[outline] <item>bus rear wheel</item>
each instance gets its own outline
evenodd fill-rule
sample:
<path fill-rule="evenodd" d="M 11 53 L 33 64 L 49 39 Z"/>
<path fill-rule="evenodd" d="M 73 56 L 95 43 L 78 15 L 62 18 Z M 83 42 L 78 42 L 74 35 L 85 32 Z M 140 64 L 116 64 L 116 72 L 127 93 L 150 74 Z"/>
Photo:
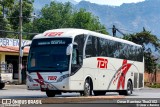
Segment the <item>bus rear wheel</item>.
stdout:
<path fill-rule="evenodd" d="M 47 89 L 46 94 L 48 97 L 55 97 L 55 95 L 54 91 L 48 90 Z"/>
<path fill-rule="evenodd" d="M 127 90 L 123 90 L 119 91 L 119 95 L 127 95 L 127 96 L 132 94 L 133 89 L 133 85 L 131 81 L 129 80 L 127 83 Z"/>
<path fill-rule="evenodd" d="M 132 81 L 128 81 L 127 85 L 127 89 L 125 93 L 125 95 L 131 95 L 133 90 L 133 86 L 131 82 Z"/>

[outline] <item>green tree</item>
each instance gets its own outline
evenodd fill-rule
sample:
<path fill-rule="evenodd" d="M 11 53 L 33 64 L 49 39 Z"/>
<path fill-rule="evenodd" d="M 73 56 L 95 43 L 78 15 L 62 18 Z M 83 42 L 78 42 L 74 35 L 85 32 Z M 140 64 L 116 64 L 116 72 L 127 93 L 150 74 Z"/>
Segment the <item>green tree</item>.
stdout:
<path fill-rule="evenodd" d="M 35 23 L 31 21 L 32 22 L 27 23 L 23 25 L 23 31 L 27 33 L 23 33 L 24 36 L 22 37 L 25 39 L 29 39 L 30 41 L 33 37 L 34 36 L 39 33 L 38 28 L 37 30 L 37 26 L 35 26 L 36 24 Z"/>
<path fill-rule="evenodd" d="M 7 33 L 4 31 L 11 30 L 11 25 L 9 24 L 8 17 L 7 17 L 10 11 L 10 9 L 11 11 L 15 0 L 1 0 L 0 3 L 0 36 L 2 37 L 6 37 L 12 35 Z"/>
<path fill-rule="evenodd" d="M 160 71 L 160 62 L 157 66 L 157 67 Z"/>
<path fill-rule="evenodd" d="M 155 72 L 156 66 L 157 66 L 157 62 L 155 62 L 159 59 L 155 58 L 154 54 L 153 56 L 151 52 L 144 52 L 145 66 L 145 72 L 146 70 L 149 74 Z"/>
<path fill-rule="evenodd" d="M 108 34 L 106 31 L 106 30 L 105 26 L 100 23 L 98 17 L 93 16 L 90 12 L 86 12 L 86 10 L 84 9 L 80 9 L 80 10 L 74 13 L 73 16 L 72 27 L 85 29 L 95 31 L 100 31 L 101 33 Z"/>
<path fill-rule="evenodd" d="M 144 31 L 134 34 L 130 34 L 126 35 L 123 39 L 126 39 L 133 42 L 141 45 L 147 50 L 147 47 L 144 46 L 150 44 L 155 48 L 156 52 L 158 50 L 160 50 L 160 40 L 156 37 L 157 36 L 150 33 L 152 32 L 148 31 L 145 31 L 144 29 Z"/>
<path fill-rule="evenodd" d="M 41 33 L 47 30 L 51 29 L 62 28 L 69 27 L 71 26 L 71 22 L 72 18 L 71 20 L 72 10 L 73 12 L 71 4 L 69 2 L 64 4 L 61 3 L 51 2 L 50 5 L 46 5 L 46 6 L 42 8 L 41 13 L 41 17 L 37 18 L 34 19 L 33 22 L 31 22 L 25 25 L 24 31 L 27 32 L 37 32 Z M 34 35 L 30 35 L 29 34 L 28 39 L 32 39 Z"/>
<path fill-rule="evenodd" d="M 10 25 L 8 20 L 5 18 L 0 18 L 0 37 L 4 38 L 5 37 L 10 37 L 11 35 L 12 34 L 5 32 L 7 31 L 11 31 L 12 29 L 11 30 L 11 25 Z"/>
<path fill-rule="evenodd" d="M 13 5 L 15 0 L 0 0 L 0 11 L 1 9 L 0 14 L 0 16 L 1 14 L 4 18 L 6 14 L 7 16 L 8 14 L 10 11 L 11 9 L 12 11 Z"/>
<path fill-rule="evenodd" d="M 158 52 L 160 49 L 160 41 L 155 35 L 151 34 L 151 32 L 144 30 L 143 31 L 135 34 L 129 34 L 124 37 L 124 39 L 131 41 L 138 44 L 142 45 L 144 49 L 145 65 L 145 71 L 147 71 L 149 73 L 153 73 L 155 70 L 157 63 L 156 61 L 158 60 L 154 55 L 153 53 L 156 51 Z M 152 51 L 148 45 L 150 45 L 153 47 L 151 48 L 155 48 L 155 51 Z"/>
<path fill-rule="evenodd" d="M 32 16 L 31 15 L 32 11 L 33 13 L 33 4 L 34 0 L 23 0 L 22 4 L 22 8 L 23 20 L 23 24 L 29 23 L 31 20 L 30 20 Z M 13 31 L 18 31 L 19 25 L 19 0 L 16 0 L 16 1 L 13 7 L 12 11 L 11 11 L 9 16 L 11 17 L 9 20 L 11 24 L 13 29 L 15 30 Z"/>
<path fill-rule="evenodd" d="M 24 28 L 25 33 L 26 32 L 37 32 L 41 33 L 47 30 L 61 28 L 81 28 L 90 30 L 95 31 L 99 30 L 103 33 L 107 34 L 105 27 L 100 23 L 98 18 L 94 16 L 90 13 L 85 11 L 84 9 L 76 10 L 72 7 L 72 5 L 68 2 L 64 4 L 63 3 L 51 2 L 50 5 L 46 5 L 41 11 L 41 17 L 39 18 L 37 18 L 30 23 L 26 25 L 26 28 Z M 32 35 L 30 35 L 29 38 L 30 39 L 34 36 Z"/>
<path fill-rule="evenodd" d="M 42 12 L 42 17 L 36 20 L 34 20 L 35 25 L 36 23 L 37 28 L 39 31 L 40 32 L 45 32 L 43 31 L 51 29 L 62 28 L 67 27 L 71 25 L 71 20 L 72 10 L 73 12 L 71 4 L 69 2 L 64 4 L 60 3 L 52 2 L 51 3 L 50 5 L 46 5 L 43 9 L 42 7 L 41 14 Z"/>

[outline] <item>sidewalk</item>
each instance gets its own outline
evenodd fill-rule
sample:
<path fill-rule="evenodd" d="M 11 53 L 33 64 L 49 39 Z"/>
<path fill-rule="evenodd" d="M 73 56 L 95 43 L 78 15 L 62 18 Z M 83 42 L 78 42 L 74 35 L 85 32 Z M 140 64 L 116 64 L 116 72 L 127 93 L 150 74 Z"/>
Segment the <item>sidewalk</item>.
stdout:
<path fill-rule="evenodd" d="M 134 89 L 134 91 L 147 90 L 159 90 L 160 88 L 153 88 L 145 86 L 145 87 L 137 89 Z"/>
<path fill-rule="evenodd" d="M 18 89 L 16 88 L 20 89 L 27 89 L 27 88 L 26 84 L 17 85 L 15 84 L 6 84 L 5 87 L 6 88 Z"/>

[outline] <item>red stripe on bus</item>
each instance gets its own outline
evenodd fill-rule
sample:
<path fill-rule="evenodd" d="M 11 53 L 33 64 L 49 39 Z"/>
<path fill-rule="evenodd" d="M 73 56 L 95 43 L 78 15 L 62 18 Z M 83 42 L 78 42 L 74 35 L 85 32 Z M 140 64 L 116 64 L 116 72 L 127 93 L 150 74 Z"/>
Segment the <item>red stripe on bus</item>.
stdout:
<path fill-rule="evenodd" d="M 127 64 L 127 60 L 123 60 L 123 62 L 121 70 L 120 69 L 121 75 L 120 74 L 118 82 L 117 86 L 117 90 L 121 89 L 119 88 L 122 87 L 122 89 L 124 89 L 125 83 L 125 77 L 128 71 L 131 66 L 131 64 Z"/>
<path fill-rule="evenodd" d="M 38 79 L 33 79 L 41 85 L 44 85 L 44 80 L 40 73 L 38 71 L 37 74 Z"/>

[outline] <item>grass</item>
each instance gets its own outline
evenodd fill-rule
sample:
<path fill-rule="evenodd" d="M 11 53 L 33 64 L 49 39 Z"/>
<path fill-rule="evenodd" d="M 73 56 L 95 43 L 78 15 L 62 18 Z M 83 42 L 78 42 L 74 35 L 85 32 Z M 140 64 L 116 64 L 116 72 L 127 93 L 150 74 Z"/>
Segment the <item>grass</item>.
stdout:
<path fill-rule="evenodd" d="M 151 88 L 160 88 L 160 83 L 154 83 L 148 82 L 144 82 L 144 85 Z"/>
<path fill-rule="evenodd" d="M 148 87 L 155 88 L 160 88 L 160 84 L 156 83 L 153 84 Z"/>

